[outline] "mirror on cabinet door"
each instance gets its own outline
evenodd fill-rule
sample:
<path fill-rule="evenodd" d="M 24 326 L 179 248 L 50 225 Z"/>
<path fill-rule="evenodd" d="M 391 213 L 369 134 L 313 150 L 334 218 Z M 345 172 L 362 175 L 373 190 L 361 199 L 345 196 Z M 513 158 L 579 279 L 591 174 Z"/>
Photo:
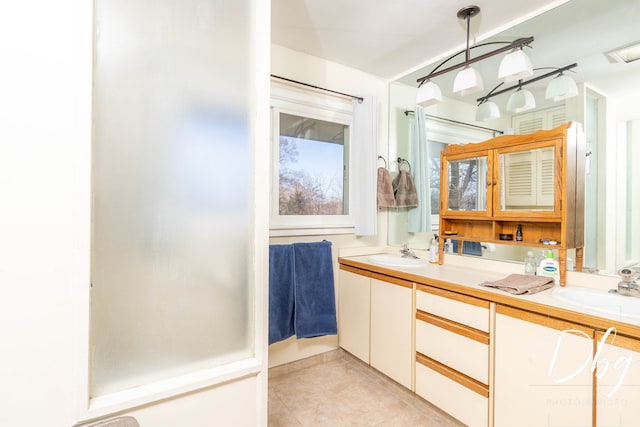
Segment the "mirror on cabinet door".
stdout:
<path fill-rule="evenodd" d="M 475 157 L 449 161 L 448 166 L 449 172 L 448 176 L 447 203 L 447 209 L 453 211 L 487 211 L 487 205 L 486 189 L 487 183 L 488 164 L 486 155 Z"/>

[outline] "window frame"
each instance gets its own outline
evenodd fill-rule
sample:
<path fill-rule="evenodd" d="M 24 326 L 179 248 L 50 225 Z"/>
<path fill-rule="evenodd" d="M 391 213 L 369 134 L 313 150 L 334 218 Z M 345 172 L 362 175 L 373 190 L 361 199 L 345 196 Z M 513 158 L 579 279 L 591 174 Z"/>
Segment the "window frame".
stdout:
<path fill-rule="evenodd" d="M 352 105 L 350 100 L 313 90 L 304 89 L 272 81 L 271 86 L 271 133 L 270 137 L 271 151 L 271 162 L 270 233 L 270 237 L 308 235 L 349 234 L 354 233 L 355 223 L 351 198 L 353 177 L 350 163 L 353 153 L 353 140 Z M 280 132 L 279 125 L 280 113 L 295 115 L 342 124 L 349 127 L 348 136 L 345 142 L 345 153 L 343 166 L 346 170 L 343 185 L 343 198 L 347 215 L 279 215 L 279 144 Z"/>

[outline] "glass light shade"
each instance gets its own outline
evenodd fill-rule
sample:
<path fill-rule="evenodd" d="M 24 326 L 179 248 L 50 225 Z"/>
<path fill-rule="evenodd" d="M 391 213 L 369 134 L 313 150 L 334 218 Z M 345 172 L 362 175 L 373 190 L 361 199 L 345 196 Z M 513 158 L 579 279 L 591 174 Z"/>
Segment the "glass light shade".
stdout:
<path fill-rule="evenodd" d="M 491 119 L 500 118 L 500 112 L 498 106 L 494 102 L 490 101 L 486 101 L 479 105 L 476 111 L 476 121 L 485 121 Z"/>
<path fill-rule="evenodd" d="M 563 74 L 561 74 L 550 81 L 546 89 L 545 98 L 550 99 L 554 101 L 558 101 L 573 97 L 578 95 L 578 91 L 576 83 L 572 78 Z"/>
<path fill-rule="evenodd" d="M 416 104 L 425 107 L 439 103 L 442 99 L 441 91 L 438 85 L 429 80 L 421 85 L 418 90 L 416 98 Z"/>
<path fill-rule="evenodd" d="M 484 88 L 482 79 L 478 71 L 472 67 L 468 66 L 459 71 L 454 81 L 453 92 L 463 96 L 480 91 Z"/>
<path fill-rule="evenodd" d="M 533 68 L 529 57 L 519 47 L 513 50 L 503 58 L 500 64 L 498 74 L 498 78 L 506 82 L 510 82 L 523 79 L 533 75 Z"/>
<path fill-rule="evenodd" d="M 527 111 L 532 109 L 536 107 L 535 99 L 532 93 L 527 90 L 520 89 L 515 92 L 509 97 L 507 105 L 507 109 L 510 113 L 515 114 Z"/>

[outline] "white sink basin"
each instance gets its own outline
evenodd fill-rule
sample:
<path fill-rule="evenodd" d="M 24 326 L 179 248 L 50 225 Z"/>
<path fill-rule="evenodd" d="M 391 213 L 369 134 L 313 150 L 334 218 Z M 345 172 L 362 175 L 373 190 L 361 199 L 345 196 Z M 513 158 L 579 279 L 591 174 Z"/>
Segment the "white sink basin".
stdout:
<path fill-rule="evenodd" d="M 427 261 L 422 259 L 403 257 L 395 255 L 383 254 L 378 255 L 372 255 L 368 257 L 368 260 L 373 263 L 387 266 L 400 267 L 423 266 L 427 264 Z"/>
<path fill-rule="evenodd" d="M 609 314 L 634 318 L 640 318 L 640 298 L 620 295 L 603 290 L 578 287 L 556 287 L 551 294 L 552 297 L 569 304 Z"/>

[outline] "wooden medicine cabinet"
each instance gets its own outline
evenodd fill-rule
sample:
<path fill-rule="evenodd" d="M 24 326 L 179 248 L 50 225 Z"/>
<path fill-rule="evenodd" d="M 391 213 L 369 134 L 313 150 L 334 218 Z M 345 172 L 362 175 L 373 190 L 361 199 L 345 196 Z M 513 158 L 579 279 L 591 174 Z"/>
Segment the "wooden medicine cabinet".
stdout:
<path fill-rule="evenodd" d="M 584 193 L 585 137 L 580 125 L 574 121 L 552 129 L 524 135 L 503 135 L 483 142 L 458 145 L 450 145 L 441 152 L 441 181 L 439 260 L 443 260 L 444 242 L 447 237 L 462 242 L 466 241 L 495 243 L 557 250 L 560 267 L 560 284 L 565 285 L 567 249 L 576 249 L 576 268 L 579 272 L 582 267 L 584 236 Z M 522 240 L 517 240 L 516 236 L 518 225 L 522 233 Z M 458 245 L 460 253 L 463 245 Z"/>

